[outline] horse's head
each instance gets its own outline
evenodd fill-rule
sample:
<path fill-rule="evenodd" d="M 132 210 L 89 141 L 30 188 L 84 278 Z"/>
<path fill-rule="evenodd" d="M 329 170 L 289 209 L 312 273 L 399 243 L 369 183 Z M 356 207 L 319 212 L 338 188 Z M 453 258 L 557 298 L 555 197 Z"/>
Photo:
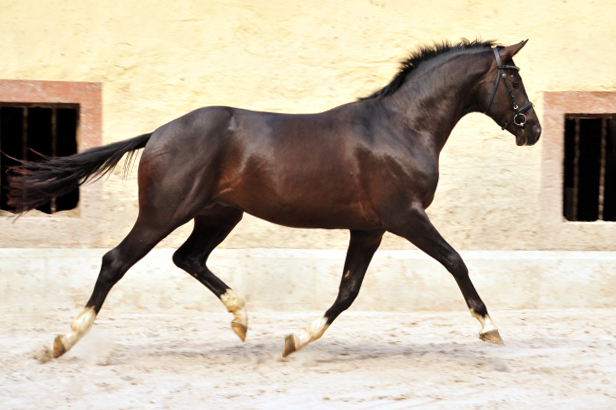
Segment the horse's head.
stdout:
<path fill-rule="evenodd" d="M 485 76 L 485 84 L 484 88 L 487 102 L 481 105 L 488 107 L 483 111 L 504 129 L 515 135 L 517 146 L 536 144 L 541 134 L 541 127 L 535 111 L 532 104 L 529 100 L 519 73 L 519 68 L 515 66 L 512 59 L 524 46 L 528 39 L 517 44 L 506 47 L 499 47 L 492 49 L 491 54 L 492 62 L 490 68 Z"/>

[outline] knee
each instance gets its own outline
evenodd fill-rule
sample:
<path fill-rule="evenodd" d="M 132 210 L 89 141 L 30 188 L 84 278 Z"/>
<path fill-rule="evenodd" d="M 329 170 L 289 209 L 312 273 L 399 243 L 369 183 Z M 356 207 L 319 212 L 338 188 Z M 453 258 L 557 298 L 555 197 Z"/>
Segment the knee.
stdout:
<path fill-rule="evenodd" d="M 125 271 L 124 267 L 125 265 L 121 258 L 118 249 L 113 249 L 105 254 L 102 259 L 102 265 L 98 280 L 111 283 L 115 283 L 123 275 Z"/>
<path fill-rule="evenodd" d="M 116 270 L 121 265 L 119 251 L 116 249 L 112 249 L 105 254 L 102 259 L 102 264 L 103 268 L 110 270 Z"/>

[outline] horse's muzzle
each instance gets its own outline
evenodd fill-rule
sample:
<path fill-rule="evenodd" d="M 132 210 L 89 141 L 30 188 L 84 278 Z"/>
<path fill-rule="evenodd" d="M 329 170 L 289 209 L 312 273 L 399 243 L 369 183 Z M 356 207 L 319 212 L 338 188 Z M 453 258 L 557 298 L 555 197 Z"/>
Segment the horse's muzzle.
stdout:
<path fill-rule="evenodd" d="M 531 146 L 535 144 L 539 140 L 542 130 L 540 125 L 537 123 L 531 126 L 527 124 L 527 125 L 519 129 L 519 131 L 515 134 L 516 138 L 516 145 L 521 146 Z"/>
<path fill-rule="evenodd" d="M 541 135 L 542 131 L 542 129 L 539 123 L 537 121 L 537 123 L 531 126 L 529 132 L 529 134 L 527 140 L 526 145 L 534 145 L 539 139 Z"/>

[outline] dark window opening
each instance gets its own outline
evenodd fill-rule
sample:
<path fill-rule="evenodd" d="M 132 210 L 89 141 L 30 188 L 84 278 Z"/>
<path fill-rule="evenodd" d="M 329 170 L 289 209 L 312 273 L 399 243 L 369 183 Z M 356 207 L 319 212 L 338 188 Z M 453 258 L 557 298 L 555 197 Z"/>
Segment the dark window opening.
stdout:
<path fill-rule="evenodd" d="M 43 160 L 41 155 L 53 158 L 60 156 L 67 156 L 77 153 L 77 133 L 79 118 L 79 106 L 74 104 L 24 104 L 0 103 L 0 149 L 10 157 L 35 161 Z M 37 209 L 48 214 L 76 208 L 79 200 L 79 190 L 75 189 L 67 194 L 53 199 Z M 7 189 L 8 183 L 7 168 L 18 163 L 3 154 L 0 158 L 0 174 L 1 178 L 0 193 L 0 209 L 9 211 L 13 210 L 7 203 Z"/>
<path fill-rule="evenodd" d="M 572 115 L 565 118 L 565 140 L 563 202 L 563 216 L 570 221 L 616 221 L 616 115 L 598 115 L 590 116 Z"/>

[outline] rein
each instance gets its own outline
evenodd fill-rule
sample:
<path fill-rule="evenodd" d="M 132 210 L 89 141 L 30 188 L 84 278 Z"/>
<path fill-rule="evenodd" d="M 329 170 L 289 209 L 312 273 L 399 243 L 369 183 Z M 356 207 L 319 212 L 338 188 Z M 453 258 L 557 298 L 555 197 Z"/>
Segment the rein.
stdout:
<path fill-rule="evenodd" d="M 498 71 L 494 88 L 487 108 L 484 112 L 485 115 L 490 109 L 498 89 L 501 76 L 507 89 L 512 107 L 515 111 L 510 120 L 505 123 L 502 127 L 503 130 L 507 128 L 512 122 L 519 127 L 524 127 L 526 120 L 526 116 L 522 113 L 533 107 L 533 105 L 530 101 L 522 107 L 520 108 L 517 103 L 511 87 L 504 71 L 506 69 L 514 69 L 518 71 L 521 69 L 513 65 L 503 65 L 500 58 L 497 48 L 492 48 L 496 59 Z"/>

